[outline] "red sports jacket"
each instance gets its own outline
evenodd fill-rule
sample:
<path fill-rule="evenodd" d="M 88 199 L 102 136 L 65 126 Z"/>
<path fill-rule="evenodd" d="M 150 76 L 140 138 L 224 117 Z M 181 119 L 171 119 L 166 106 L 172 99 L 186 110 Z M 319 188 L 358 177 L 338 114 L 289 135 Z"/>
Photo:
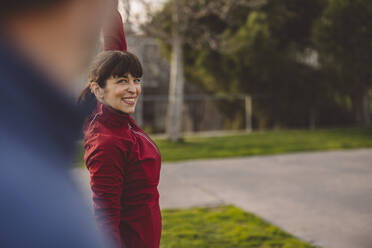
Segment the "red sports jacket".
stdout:
<path fill-rule="evenodd" d="M 138 248 L 159 248 L 161 234 L 161 214 L 159 206 L 159 195 L 157 187 L 159 182 L 161 163 L 161 156 L 157 146 L 136 124 L 130 115 L 120 113 L 98 102 L 97 109 L 87 121 L 84 130 L 85 140 L 85 163 L 91 175 L 91 186 L 93 194 L 94 209 L 99 229 L 111 236 L 117 247 Z"/>

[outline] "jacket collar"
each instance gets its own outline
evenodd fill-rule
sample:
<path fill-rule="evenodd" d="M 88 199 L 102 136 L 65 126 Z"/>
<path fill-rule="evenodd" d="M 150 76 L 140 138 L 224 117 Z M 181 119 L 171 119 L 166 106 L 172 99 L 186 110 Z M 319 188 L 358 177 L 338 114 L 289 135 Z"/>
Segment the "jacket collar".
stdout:
<path fill-rule="evenodd" d="M 129 114 L 117 111 L 110 107 L 98 101 L 97 102 L 97 113 L 101 121 L 102 121 L 106 124 L 107 124 L 111 127 L 133 127 L 138 128 L 134 120 Z"/>

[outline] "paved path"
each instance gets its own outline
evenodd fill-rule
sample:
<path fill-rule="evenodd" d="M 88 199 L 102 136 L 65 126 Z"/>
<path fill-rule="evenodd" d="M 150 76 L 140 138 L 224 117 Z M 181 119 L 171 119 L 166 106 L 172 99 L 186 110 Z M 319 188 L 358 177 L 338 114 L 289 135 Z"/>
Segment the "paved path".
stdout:
<path fill-rule="evenodd" d="M 286 155 L 185 162 L 163 164 L 160 188 L 162 208 L 182 208 L 196 206 L 211 206 L 221 204 L 232 204 L 254 213 L 293 234 L 307 241 L 311 241 L 326 248 L 372 248 L 372 149 L 367 149 L 357 150 L 309 153 Z M 85 187 L 85 192 L 89 192 L 89 180 L 85 171 L 75 171 L 77 178 Z"/>

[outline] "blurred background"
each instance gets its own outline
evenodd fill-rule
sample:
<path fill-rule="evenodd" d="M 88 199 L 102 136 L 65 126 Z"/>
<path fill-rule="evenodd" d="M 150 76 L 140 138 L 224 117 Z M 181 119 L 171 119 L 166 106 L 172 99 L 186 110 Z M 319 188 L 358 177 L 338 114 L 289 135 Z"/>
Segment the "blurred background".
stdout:
<path fill-rule="evenodd" d="M 143 92 L 134 114 L 137 123 L 154 138 L 162 154 L 163 167 L 160 186 L 161 204 L 163 211 L 163 230 L 162 247 L 270 247 L 295 248 L 300 247 L 371 248 L 372 244 L 370 233 L 372 229 L 372 130 L 371 126 L 372 108 L 372 1 L 367 0 L 122 0 L 120 4 L 129 50 L 139 56 L 144 68 Z M 291 233 L 294 237 L 270 224 L 272 223 Z M 248 213 L 243 211 L 253 212 L 264 219 Z M 322 152 L 335 149 L 340 151 Z M 259 157 L 251 155 L 271 155 Z M 360 149 L 344 151 L 350 148 Z"/>
<path fill-rule="evenodd" d="M 144 93 L 135 115 L 137 122 L 148 131 L 152 133 L 171 133 L 177 136 L 177 131 L 167 130 L 166 116 L 170 123 L 172 116 L 180 116 L 181 122 L 172 125 L 184 132 L 195 132 L 217 130 L 251 130 L 301 128 L 314 128 L 368 126 L 371 122 L 372 71 L 370 67 L 372 59 L 372 28 L 370 24 L 372 16 L 370 1 L 330 0 L 217 0 L 213 1 L 199 0 L 156 1 L 146 0 L 133 1 L 129 0 L 122 0 L 120 9 L 123 15 L 129 50 L 135 52 L 141 59 L 145 68 L 144 81 Z M 172 110 L 167 104 L 174 105 Z"/>

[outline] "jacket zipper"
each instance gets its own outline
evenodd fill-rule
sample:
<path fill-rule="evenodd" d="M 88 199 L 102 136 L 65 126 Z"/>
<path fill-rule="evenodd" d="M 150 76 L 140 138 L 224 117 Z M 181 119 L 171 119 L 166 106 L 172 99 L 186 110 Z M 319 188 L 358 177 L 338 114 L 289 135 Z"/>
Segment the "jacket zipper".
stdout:
<path fill-rule="evenodd" d="M 95 114 L 95 115 L 90 122 L 90 123 L 87 130 L 89 131 L 92 124 L 94 122 L 98 115 L 98 113 Z"/>
<path fill-rule="evenodd" d="M 132 132 L 133 132 L 137 134 L 138 134 L 143 137 L 155 148 L 159 155 L 160 153 L 160 152 L 156 145 L 145 135 L 143 133 L 133 130 L 131 125 L 129 125 L 130 128 Z"/>

